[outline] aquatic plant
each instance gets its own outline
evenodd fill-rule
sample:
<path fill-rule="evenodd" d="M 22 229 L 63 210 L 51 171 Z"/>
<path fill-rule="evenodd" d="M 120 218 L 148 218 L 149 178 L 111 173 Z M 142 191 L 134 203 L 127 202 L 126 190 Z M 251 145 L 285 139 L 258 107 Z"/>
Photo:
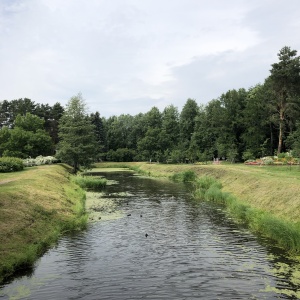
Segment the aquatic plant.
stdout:
<path fill-rule="evenodd" d="M 104 178 L 97 177 L 93 176 L 85 176 L 79 175 L 75 175 L 71 177 L 71 180 L 81 187 L 81 188 L 86 189 L 93 190 L 97 190 L 101 189 L 105 187 L 107 183 L 107 180 Z"/>

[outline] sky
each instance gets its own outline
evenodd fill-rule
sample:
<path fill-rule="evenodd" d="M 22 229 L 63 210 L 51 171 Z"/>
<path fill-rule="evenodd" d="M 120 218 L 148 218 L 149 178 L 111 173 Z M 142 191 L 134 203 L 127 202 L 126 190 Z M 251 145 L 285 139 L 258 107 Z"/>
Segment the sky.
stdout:
<path fill-rule="evenodd" d="M 109 117 L 113 115 L 147 113 L 154 105 L 162 111 L 167 106 L 173 104 L 181 111 L 188 98 L 194 99 L 200 105 L 204 105 L 231 89 L 249 88 L 264 81 L 270 74 L 271 65 L 278 61 L 277 53 L 286 45 L 300 52 L 300 0 L 127 0 L 0 0 L 0 100 L 12 100 L 26 97 L 37 103 L 53 105 L 58 102 L 65 106 L 71 97 L 81 92 L 90 112 L 100 112 L 100 116 Z"/>

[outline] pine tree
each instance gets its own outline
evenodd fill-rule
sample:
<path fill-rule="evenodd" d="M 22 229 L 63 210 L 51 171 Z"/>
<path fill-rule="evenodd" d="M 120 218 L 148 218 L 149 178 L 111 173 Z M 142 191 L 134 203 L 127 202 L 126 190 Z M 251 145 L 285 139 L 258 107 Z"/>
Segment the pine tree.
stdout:
<path fill-rule="evenodd" d="M 57 157 L 63 161 L 73 166 L 75 173 L 79 170 L 80 166 L 87 168 L 94 162 L 97 155 L 97 145 L 94 126 L 87 114 L 86 104 L 80 92 L 77 96 L 73 96 L 69 101 L 67 105 L 64 113 L 60 120 L 59 129 L 59 136 L 60 140 L 58 146 Z"/>

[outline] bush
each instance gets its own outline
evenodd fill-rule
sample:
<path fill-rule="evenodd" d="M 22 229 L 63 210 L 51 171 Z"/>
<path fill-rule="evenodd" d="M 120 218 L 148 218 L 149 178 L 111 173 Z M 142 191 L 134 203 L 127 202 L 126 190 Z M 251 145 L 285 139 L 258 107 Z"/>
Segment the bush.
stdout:
<path fill-rule="evenodd" d="M 243 152 L 242 157 L 244 161 L 254 160 L 255 158 L 255 157 L 251 151 L 249 150 L 247 150 Z"/>
<path fill-rule="evenodd" d="M 57 163 L 58 161 L 58 159 L 52 156 L 38 156 L 34 159 L 35 158 L 28 158 L 23 160 L 23 162 L 24 166 L 28 167 L 41 165 Z"/>
<path fill-rule="evenodd" d="M 22 159 L 14 157 L 3 157 L 1 158 L 0 159 L 0 172 L 4 173 L 7 172 L 13 172 L 23 170 L 23 168 L 24 168 Z"/>
<path fill-rule="evenodd" d="M 274 159 L 273 158 L 268 156 L 269 157 L 263 157 L 262 160 L 264 165 L 270 165 L 274 164 Z"/>

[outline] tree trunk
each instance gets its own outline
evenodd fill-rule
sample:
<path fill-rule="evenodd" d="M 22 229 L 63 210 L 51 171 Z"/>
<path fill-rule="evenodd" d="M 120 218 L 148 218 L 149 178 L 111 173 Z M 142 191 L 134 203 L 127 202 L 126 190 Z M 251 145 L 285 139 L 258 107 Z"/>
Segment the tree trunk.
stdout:
<path fill-rule="evenodd" d="M 284 122 L 284 115 L 282 111 L 280 111 L 279 129 L 279 135 L 278 146 L 277 155 L 281 153 L 282 149 L 283 138 Z"/>

